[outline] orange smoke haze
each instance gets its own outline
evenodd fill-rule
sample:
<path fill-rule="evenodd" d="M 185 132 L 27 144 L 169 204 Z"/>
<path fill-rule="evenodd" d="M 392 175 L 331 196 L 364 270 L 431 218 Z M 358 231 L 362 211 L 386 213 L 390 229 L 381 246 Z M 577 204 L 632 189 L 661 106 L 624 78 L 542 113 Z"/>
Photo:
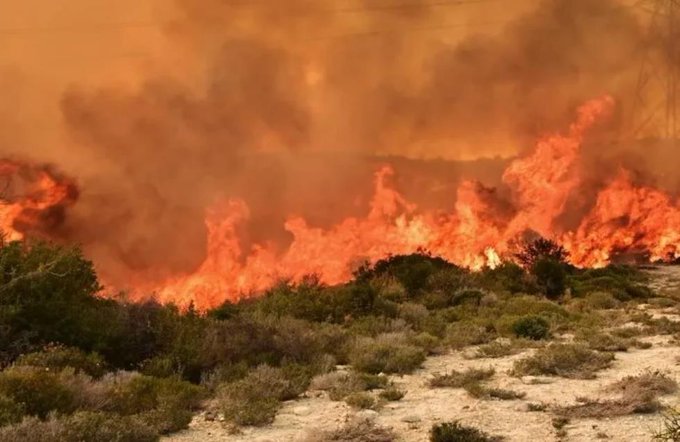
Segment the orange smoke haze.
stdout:
<path fill-rule="evenodd" d="M 1 221 L 10 237 L 37 236 L 81 244 L 107 282 L 183 303 L 195 298 L 202 307 L 264 288 L 278 278 L 317 273 L 328 283 L 345 280 L 355 262 L 424 248 L 470 268 L 493 263 L 528 231 L 564 241 L 578 265 L 603 265 L 621 250 L 642 249 L 655 258 L 675 253 L 675 200 L 680 180 L 672 169 L 674 152 L 656 145 L 642 149 L 639 141 L 614 142 L 633 130 L 632 100 L 644 47 L 653 58 L 664 49 L 644 33 L 646 16 L 622 0 L 449 0 L 260 0 L 251 2 L 204 0 L 94 2 L 74 1 L 67 8 L 43 0 L 29 0 L 9 5 L 0 22 L 0 157 L 14 158 L 13 167 L 32 170 L 29 189 L 7 198 Z M 46 195 L 40 170 L 67 189 Z M 49 169 L 27 165 L 51 163 L 74 178 L 73 183 Z M 36 219 L 20 222 L 16 204 L 24 204 Z M 585 102 L 573 124 L 574 111 Z M 81 194 L 75 202 L 75 181 Z M 605 94 L 611 98 L 587 101 Z"/>

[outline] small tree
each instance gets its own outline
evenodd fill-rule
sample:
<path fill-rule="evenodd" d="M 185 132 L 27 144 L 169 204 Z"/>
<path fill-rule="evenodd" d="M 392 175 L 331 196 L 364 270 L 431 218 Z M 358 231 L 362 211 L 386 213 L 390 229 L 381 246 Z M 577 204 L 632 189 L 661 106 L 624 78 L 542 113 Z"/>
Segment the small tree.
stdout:
<path fill-rule="evenodd" d="M 521 251 L 516 254 L 515 256 L 518 262 L 526 269 L 531 269 L 536 265 L 538 261 L 547 259 L 561 264 L 565 264 L 568 257 L 568 253 L 562 246 L 551 240 L 543 238 L 539 238 L 524 245 Z"/>
<path fill-rule="evenodd" d="M 548 298 L 555 299 L 563 295 L 567 286 L 567 276 L 564 263 L 547 258 L 543 258 L 536 262 L 531 269 L 531 273 L 536 277 L 536 282 Z"/>

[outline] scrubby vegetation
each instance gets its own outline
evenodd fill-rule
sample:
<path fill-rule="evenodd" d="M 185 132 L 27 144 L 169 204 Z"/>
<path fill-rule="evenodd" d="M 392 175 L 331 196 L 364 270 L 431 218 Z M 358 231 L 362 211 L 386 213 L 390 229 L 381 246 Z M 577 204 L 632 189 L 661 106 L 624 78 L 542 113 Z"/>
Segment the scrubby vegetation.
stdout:
<path fill-rule="evenodd" d="M 497 442 L 503 439 L 497 437 L 491 436 L 478 429 L 464 425 L 456 421 L 433 425 L 430 434 L 430 442 Z"/>
<path fill-rule="evenodd" d="M 588 379 L 595 377 L 596 372 L 608 367 L 614 359 L 614 355 L 610 353 L 591 350 L 585 346 L 576 344 L 552 344 L 547 347 L 539 350 L 533 355 L 516 362 L 514 366 L 514 374 L 521 376 L 526 375 L 555 375 L 569 378 Z"/>
<path fill-rule="evenodd" d="M 658 396 L 670 394 L 677 391 L 678 387 L 676 382 L 664 374 L 657 372 L 649 372 L 638 376 L 625 378 L 611 385 L 608 390 L 620 397 L 614 399 L 600 400 L 584 399 L 581 404 L 559 408 L 555 411 L 563 417 L 576 418 L 608 418 L 637 413 L 652 413 L 660 410 L 663 406 L 657 401 Z"/>
<path fill-rule="evenodd" d="M 501 357 L 531 346 L 540 346 L 554 335 L 612 323 L 607 310 L 619 304 L 653 297 L 642 274 L 631 268 L 617 267 L 582 271 L 567 265 L 560 250 L 548 242 L 529 246 L 518 265 L 508 261 L 494 269 L 471 272 L 424 253 L 391 257 L 360 268 L 350 282 L 329 288 L 311 276 L 298 283 L 283 282 L 260 296 L 204 312 L 154 302 L 133 303 L 99 297 L 100 285 L 91 263 L 77 250 L 48 244 L 12 242 L 0 245 L 0 434 L 7 440 L 31 440 L 33 432 L 40 432 L 45 440 L 70 440 L 64 434 L 74 434 L 75 440 L 151 440 L 187 426 L 193 412 L 204 398 L 215 399 L 222 415 L 233 425 L 263 425 L 272 421 L 282 402 L 296 397 L 309 388 L 327 391 L 330 398 L 364 409 L 386 400 L 398 400 L 405 395 L 380 374 L 406 374 L 418 369 L 428 355 L 479 344 L 477 357 Z M 603 337 L 597 342 L 549 345 L 517 363 L 514 371 L 519 374 L 549 374 L 583 378 L 610 364 L 609 344 Z M 451 373 L 433 381 L 438 386 L 458 386 L 484 397 L 508 398 L 522 394 L 487 388 L 471 373 Z M 650 329 L 679 333 L 677 326 L 638 313 L 627 318 Z M 635 345 L 624 328 L 605 339 Z M 455 434 L 457 425 L 441 428 L 442 434 Z M 350 365 L 346 371 L 336 371 L 336 365 Z"/>

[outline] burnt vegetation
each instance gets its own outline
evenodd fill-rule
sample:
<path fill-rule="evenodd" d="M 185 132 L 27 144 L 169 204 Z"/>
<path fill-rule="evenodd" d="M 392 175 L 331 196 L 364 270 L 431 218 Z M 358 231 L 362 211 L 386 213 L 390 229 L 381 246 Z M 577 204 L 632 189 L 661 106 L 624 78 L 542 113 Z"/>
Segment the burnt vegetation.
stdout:
<path fill-rule="evenodd" d="M 312 276 L 297 284 L 283 282 L 259 297 L 204 312 L 155 303 L 129 303 L 104 297 L 93 267 L 78 250 L 49 244 L 12 242 L 0 248 L 0 440 L 150 441 L 188 426 L 194 411 L 207 407 L 203 399 L 212 398 L 217 412 L 233 425 L 266 425 L 273 420 L 283 401 L 294 399 L 310 388 L 326 392 L 332 400 L 344 401 L 356 408 L 377 408 L 387 401 L 397 401 L 409 393 L 394 386 L 384 374 L 411 372 L 419 368 L 428 355 L 479 344 L 478 357 L 495 357 L 516 353 L 516 348 L 549 339 L 554 335 L 606 323 L 605 308 L 632 300 L 644 300 L 651 296 L 643 275 L 632 268 L 614 267 L 598 270 L 578 270 L 566 264 L 559 250 L 543 245 L 527 248 L 523 267 L 509 261 L 496 268 L 473 273 L 425 253 L 391 257 L 359 269 L 352 280 L 339 286 L 325 286 Z M 517 374 L 548 375 L 587 378 L 613 360 L 609 345 L 581 344 L 552 344 L 515 364 Z M 484 383 L 494 372 L 452 372 L 433 379 L 432 387 L 465 388 L 471 396 L 486 399 L 519 399 L 523 393 L 490 388 Z M 432 440 L 456 440 L 475 431 L 453 424 L 433 429 Z M 661 328 L 653 319 L 641 317 L 634 320 Z M 370 433 L 383 434 L 382 429 L 362 428 Z M 337 365 L 349 365 L 348 371 L 336 371 Z M 477 440 L 493 440 L 476 433 Z"/>

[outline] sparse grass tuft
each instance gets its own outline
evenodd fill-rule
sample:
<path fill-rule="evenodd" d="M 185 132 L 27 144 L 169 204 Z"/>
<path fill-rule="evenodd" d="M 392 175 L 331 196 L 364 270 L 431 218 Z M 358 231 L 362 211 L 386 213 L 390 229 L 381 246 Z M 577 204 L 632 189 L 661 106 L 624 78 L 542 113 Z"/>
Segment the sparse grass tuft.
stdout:
<path fill-rule="evenodd" d="M 667 409 L 662 413 L 663 419 L 663 428 L 656 432 L 653 436 L 653 441 L 666 442 L 675 442 L 680 441 L 680 412 L 674 409 Z"/>
<path fill-rule="evenodd" d="M 515 400 L 525 398 L 526 393 L 503 389 L 486 387 L 478 382 L 473 382 L 465 385 L 464 387 L 467 392 L 473 397 L 480 399 Z"/>
<path fill-rule="evenodd" d="M 479 358 L 501 358 L 513 355 L 518 353 L 519 349 L 514 345 L 510 343 L 506 343 L 495 341 L 494 342 L 480 346 L 475 352 L 474 357 Z"/>
<path fill-rule="evenodd" d="M 579 379 L 591 379 L 595 377 L 595 372 L 609 367 L 614 359 L 614 354 L 594 351 L 581 344 L 552 344 L 544 348 L 540 349 L 533 355 L 515 362 L 512 373 L 517 376 L 532 375 L 551 375 Z"/>
<path fill-rule="evenodd" d="M 498 442 L 502 438 L 491 436 L 478 429 L 464 425 L 457 421 L 453 421 L 434 425 L 430 432 L 430 442 Z"/>
<path fill-rule="evenodd" d="M 653 413 L 661 410 L 661 405 L 656 398 L 661 395 L 674 393 L 678 389 L 678 385 L 674 380 L 659 372 L 649 372 L 635 377 L 629 376 L 611 385 L 607 390 L 620 394 L 620 398 L 607 400 L 596 400 L 584 399 L 582 403 L 574 406 L 558 408 L 555 412 L 562 416 L 574 418 L 608 418 L 632 414 Z"/>
<path fill-rule="evenodd" d="M 476 383 L 487 380 L 495 374 L 495 370 L 491 368 L 487 369 L 476 369 L 472 368 L 463 372 L 453 371 L 447 374 L 436 374 L 429 382 L 429 386 L 433 388 L 464 388 L 466 385 Z"/>
<path fill-rule="evenodd" d="M 391 429 L 379 427 L 372 422 L 364 419 L 358 419 L 349 423 L 342 428 L 335 431 L 324 432 L 320 434 L 314 434 L 307 437 L 305 442 L 393 442 L 398 439 Z"/>

